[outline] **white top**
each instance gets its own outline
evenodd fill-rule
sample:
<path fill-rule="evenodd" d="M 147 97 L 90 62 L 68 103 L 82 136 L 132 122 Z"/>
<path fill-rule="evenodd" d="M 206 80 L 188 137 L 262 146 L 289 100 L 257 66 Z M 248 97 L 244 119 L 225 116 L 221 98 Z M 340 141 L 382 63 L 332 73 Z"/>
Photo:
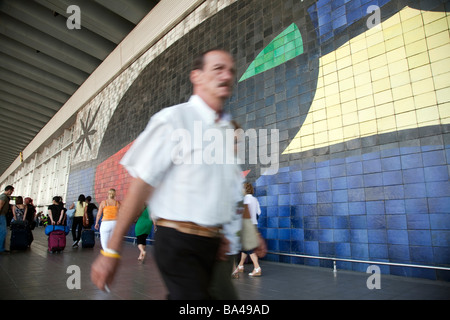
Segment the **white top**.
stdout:
<path fill-rule="evenodd" d="M 216 114 L 199 96 L 193 95 L 188 102 L 164 109 L 152 116 L 145 130 L 138 137 L 121 161 L 131 176 L 140 178 L 155 188 L 152 198 L 147 201 L 154 219 L 162 218 L 179 221 L 188 221 L 205 226 L 219 226 L 230 222 L 235 211 L 237 189 L 242 187 L 242 179 L 240 167 L 235 159 L 233 150 L 234 136 L 231 135 L 231 143 L 226 143 L 226 135 L 235 130 L 228 121 L 224 120 L 215 123 Z"/>
<path fill-rule="evenodd" d="M 247 204 L 248 206 L 251 218 L 253 224 L 257 225 L 257 215 L 258 217 L 261 213 L 260 206 L 258 200 L 254 196 L 250 194 L 246 194 L 244 198 L 244 204 Z"/>

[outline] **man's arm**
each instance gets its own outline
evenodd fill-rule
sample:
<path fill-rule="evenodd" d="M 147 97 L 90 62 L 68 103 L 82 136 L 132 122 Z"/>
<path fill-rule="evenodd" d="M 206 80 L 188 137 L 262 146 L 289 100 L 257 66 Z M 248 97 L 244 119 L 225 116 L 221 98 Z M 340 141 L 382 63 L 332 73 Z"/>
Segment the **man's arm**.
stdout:
<path fill-rule="evenodd" d="M 139 178 L 134 178 L 131 183 L 127 194 L 120 207 L 117 219 L 117 222 L 112 235 L 108 243 L 108 249 L 118 252 L 122 249 L 123 237 L 128 231 L 132 223 L 141 212 L 142 210 L 142 206 L 149 198 L 152 195 L 154 188 Z M 109 285 L 113 281 L 119 262 L 118 258 L 101 255 L 94 261 L 91 270 L 91 280 L 100 290 L 105 290 L 105 285 Z"/>

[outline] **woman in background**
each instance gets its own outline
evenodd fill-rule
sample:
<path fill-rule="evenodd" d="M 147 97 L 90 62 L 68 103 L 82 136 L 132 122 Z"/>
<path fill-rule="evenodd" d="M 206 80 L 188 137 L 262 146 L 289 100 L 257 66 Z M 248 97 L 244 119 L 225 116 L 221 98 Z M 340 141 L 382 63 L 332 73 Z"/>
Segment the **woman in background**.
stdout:
<path fill-rule="evenodd" d="M 98 212 L 96 220 L 95 229 L 99 230 L 99 221 L 102 216 L 102 222 L 100 228 L 100 238 L 102 247 L 104 250 L 107 248 L 107 244 L 111 236 L 117 221 L 117 216 L 120 206 L 120 202 L 115 199 L 116 195 L 115 189 L 111 188 L 108 192 L 108 198 L 101 202 Z"/>

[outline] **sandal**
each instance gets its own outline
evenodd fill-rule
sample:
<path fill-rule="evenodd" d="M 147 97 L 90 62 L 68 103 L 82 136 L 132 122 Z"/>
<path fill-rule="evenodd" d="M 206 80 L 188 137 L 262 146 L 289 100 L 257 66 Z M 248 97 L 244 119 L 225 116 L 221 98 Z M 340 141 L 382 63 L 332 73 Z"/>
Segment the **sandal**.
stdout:
<path fill-rule="evenodd" d="M 261 275 L 261 268 L 259 267 L 257 268 L 255 268 L 250 274 L 249 272 L 249 276 L 256 277 L 262 276 Z"/>

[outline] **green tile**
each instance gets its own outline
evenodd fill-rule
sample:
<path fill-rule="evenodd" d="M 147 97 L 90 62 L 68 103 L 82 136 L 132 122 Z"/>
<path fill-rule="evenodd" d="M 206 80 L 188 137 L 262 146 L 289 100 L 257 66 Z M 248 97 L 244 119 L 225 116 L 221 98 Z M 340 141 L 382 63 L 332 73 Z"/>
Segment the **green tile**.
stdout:
<path fill-rule="evenodd" d="M 276 37 L 263 49 L 249 66 L 242 76 L 239 82 L 254 76 L 255 75 L 266 71 L 279 65 L 284 63 L 289 60 L 294 58 L 299 55 L 303 54 L 303 44 L 301 35 L 297 26 L 294 22 Z"/>

